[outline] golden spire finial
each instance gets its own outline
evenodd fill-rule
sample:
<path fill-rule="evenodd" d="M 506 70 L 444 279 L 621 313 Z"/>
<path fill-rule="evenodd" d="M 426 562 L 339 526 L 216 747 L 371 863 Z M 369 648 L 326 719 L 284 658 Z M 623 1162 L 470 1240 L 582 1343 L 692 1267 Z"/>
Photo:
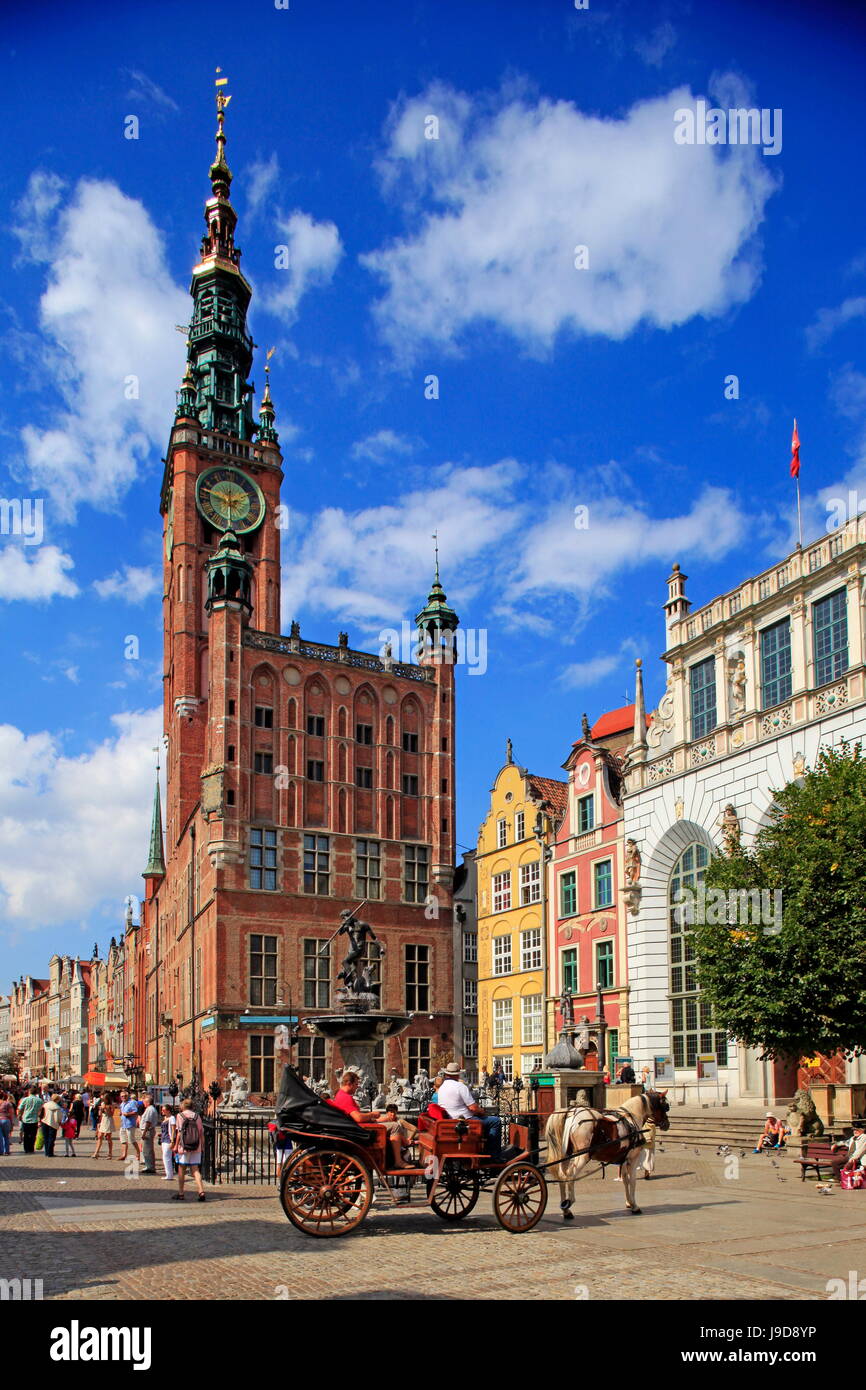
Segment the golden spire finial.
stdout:
<path fill-rule="evenodd" d="M 216 159 L 211 170 L 212 181 L 216 174 L 222 174 L 223 182 L 230 183 L 231 175 L 225 160 L 225 151 L 226 137 L 224 128 L 225 110 L 231 100 L 231 96 L 222 90 L 228 83 L 228 79 L 221 75 L 222 69 L 217 66 L 215 82 L 215 98 L 216 102 L 218 126 L 216 134 L 217 152 Z"/>
<path fill-rule="evenodd" d="M 270 392 L 270 382 L 269 378 L 270 368 L 270 360 L 277 349 L 273 345 L 266 353 L 265 369 L 266 379 L 266 385 L 262 400 L 262 404 L 272 404 Z"/>

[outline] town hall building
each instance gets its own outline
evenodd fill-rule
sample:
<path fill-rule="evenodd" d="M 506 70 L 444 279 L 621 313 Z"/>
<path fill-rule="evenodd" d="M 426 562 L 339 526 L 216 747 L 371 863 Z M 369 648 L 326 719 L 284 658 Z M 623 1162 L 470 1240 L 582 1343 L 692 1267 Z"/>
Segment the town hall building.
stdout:
<path fill-rule="evenodd" d="M 310 640 L 293 620 L 288 636 L 280 631 L 280 553 L 283 462 L 269 386 L 254 419 L 250 379 L 254 347 L 246 320 L 252 292 L 241 267 L 225 152 L 225 98 L 218 97 L 217 145 L 200 254 L 192 273 L 188 358 L 168 447 L 160 503 L 164 535 L 164 735 L 167 785 L 164 832 L 157 780 L 141 924 L 134 932 L 136 967 L 128 1013 L 136 1020 L 134 1050 L 142 1071 L 156 1080 L 222 1080 L 230 1066 L 248 1078 L 252 1093 L 271 1094 L 279 1081 L 274 1029 L 330 1010 L 342 939 L 331 942 L 342 909 L 366 902 L 359 915 L 373 926 L 382 1007 L 412 1014 L 407 1032 L 381 1046 L 376 1069 L 410 1074 L 449 1058 L 453 1044 L 452 886 L 454 869 L 454 634 L 458 621 L 436 574 L 427 602 L 417 616 L 418 665 L 354 649 L 343 632 L 335 644 Z M 302 1074 L 332 1079 L 340 1060 L 326 1041 L 303 1027 L 295 1058 Z"/>

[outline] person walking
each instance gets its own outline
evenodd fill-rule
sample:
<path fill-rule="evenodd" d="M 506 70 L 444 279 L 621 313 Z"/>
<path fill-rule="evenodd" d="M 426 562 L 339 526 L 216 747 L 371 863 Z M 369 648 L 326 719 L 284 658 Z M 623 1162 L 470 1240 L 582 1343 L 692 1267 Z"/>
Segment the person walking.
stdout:
<path fill-rule="evenodd" d="M 70 1111 L 61 1125 L 61 1131 L 63 1135 L 65 1144 L 64 1153 L 64 1157 L 76 1157 L 74 1145 L 74 1141 L 77 1135 L 77 1130 L 76 1121 Z"/>
<path fill-rule="evenodd" d="M 143 1165 L 141 1170 L 143 1174 L 156 1175 L 155 1151 L 154 1144 L 159 1128 L 160 1121 L 158 1112 L 151 1097 L 141 1116 L 141 1137 Z"/>
<path fill-rule="evenodd" d="M 16 1111 L 10 1095 L 4 1092 L 0 1092 L 0 1156 L 10 1155 L 11 1151 L 11 1139 L 16 1117 Z"/>
<path fill-rule="evenodd" d="M 108 1153 L 108 1159 L 112 1159 L 113 1151 L 113 1135 L 115 1107 L 108 1097 L 103 1096 L 99 1105 L 99 1115 L 97 1137 L 93 1157 L 98 1158 L 101 1152 L 103 1141 L 107 1139 Z"/>
<path fill-rule="evenodd" d="M 120 1091 L 120 1142 L 121 1150 L 119 1161 L 126 1161 L 129 1145 L 133 1147 L 137 1160 L 141 1161 L 141 1150 L 138 1127 L 139 1117 L 138 1102 L 131 1098 L 128 1091 Z"/>
<path fill-rule="evenodd" d="M 161 1107 L 161 1115 L 160 1138 L 164 1169 L 164 1180 L 173 1181 L 175 1174 L 175 1167 L 173 1151 L 174 1134 L 176 1126 L 176 1119 L 173 1107 L 164 1103 Z"/>
<path fill-rule="evenodd" d="M 38 1085 L 33 1084 L 19 1103 L 17 1112 L 21 1127 L 21 1140 L 24 1153 L 29 1154 L 33 1153 L 43 1102 Z"/>
<path fill-rule="evenodd" d="M 78 1092 L 74 1092 L 70 1107 L 70 1112 L 71 1116 L 75 1122 L 75 1138 L 79 1137 L 82 1124 L 85 1122 L 86 1114 L 86 1108 L 82 1097 Z"/>
<path fill-rule="evenodd" d="M 173 1195 L 173 1200 L 185 1200 L 184 1187 L 187 1171 L 191 1171 L 200 1202 L 206 1201 L 201 1175 L 202 1152 L 204 1131 L 201 1118 L 188 1104 L 179 1112 L 174 1135 L 173 1149 L 178 1168 L 178 1192 Z"/>
<path fill-rule="evenodd" d="M 62 1112 L 56 1095 L 51 1095 L 48 1101 L 43 1104 L 40 1114 L 40 1129 L 42 1133 L 45 1157 L 54 1157 L 54 1148 L 58 1130 L 61 1124 Z"/>

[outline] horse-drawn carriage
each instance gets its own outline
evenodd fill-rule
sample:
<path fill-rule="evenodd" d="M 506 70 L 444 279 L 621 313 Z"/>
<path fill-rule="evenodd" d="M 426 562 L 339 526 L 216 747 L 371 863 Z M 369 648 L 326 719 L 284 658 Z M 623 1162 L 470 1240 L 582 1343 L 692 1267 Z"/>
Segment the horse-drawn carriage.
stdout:
<path fill-rule="evenodd" d="M 391 1159 L 386 1127 L 374 1121 L 362 1125 L 323 1101 L 286 1066 L 277 1111 L 278 1123 L 296 1148 L 280 1175 L 280 1200 L 286 1215 L 297 1229 L 311 1236 L 330 1237 L 351 1233 L 364 1220 L 372 1203 L 376 1177 L 396 1206 L 403 1183 L 409 1196 L 416 1184 L 437 1216 L 446 1223 L 461 1220 L 473 1210 L 482 1191 L 492 1191 L 494 1212 L 500 1225 L 513 1234 L 528 1232 L 541 1220 L 547 1206 L 547 1168 L 560 1184 L 563 1218 L 570 1220 L 574 1181 L 591 1159 L 620 1167 L 627 1205 L 637 1215 L 633 1183 L 647 1125 L 668 1129 L 668 1104 L 663 1093 L 649 1092 L 616 1110 L 599 1113 L 579 1105 L 551 1117 L 546 1127 L 547 1163 L 539 1159 L 539 1117 L 528 1112 L 509 1123 L 509 1159 L 497 1163 L 484 1150 L 482 1121 L 474 1119 L 436 1119 L 419 1115 L 419 1163 L 398 1168 Z"/>
<path fill-rule="evenodd" d="M 535 1116 L 527 1115 L 509 1125 L 510 1159 L 497 1163 L 484 1151 L 482 1122 L 475 1119 L 433 1119 L 422 1113 L 418 1118 L 418 1164 L 394 1166 L 385 1126 L 374 1121 L 360 1125 L 344 1113 L 326 1104 L 303 1084 L 291 1068 L 286 1068 L 277 1113 L 281 1131 L 289 1136 L 296 1149 L 280 1174 L 280 1200 L 288 1220 L 305 1234 L 322 1237 L 342 1236 L 358 1228 L 372 1205 L 375 1178 L 397 1206 L 403 1185 L 410 1199 L 414 1188 L 424 1192 L 427 1203 L 441 1220 L 454 1223 L 471 1213 L 482 1191 L 492 1190 L 494 1211 L 501 1226 L 515 1234 L 531 1230 L 545 1213 L 548 1187 L 538 1165 L 538 1124 Z"/>

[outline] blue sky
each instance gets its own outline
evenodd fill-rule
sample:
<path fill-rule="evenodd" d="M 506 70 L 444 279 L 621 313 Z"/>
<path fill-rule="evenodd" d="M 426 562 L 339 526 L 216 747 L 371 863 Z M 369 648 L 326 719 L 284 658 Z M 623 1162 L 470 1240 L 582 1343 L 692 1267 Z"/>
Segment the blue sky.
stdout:
<path fill-rule="evenodd" d="M 661 694 L 665 576 L 679 559 L 695 606 L 784 555 L 796 540 L 788 451 L 793 417 L 799 418 L 806 539 L 826 530 L 827 498 L 856 488 L 866 506 L 864 320 L 866 316 L 866 225 L 862 166 L 864 25 L 854 9 L 802 5 L 568 3 L 564 0 L 349 5 L 293 0 L 287 11 L 259 0 L 222 25 L 191 3 L 83 7 L 70 28 L 68 6 L 5 6 L 3 119 L 6 270 L 0 290 L 0 497 L 44 501 L 42 543 L 0 534 L 4 683 L 0 722 L 0 990 L 14 972 L 41 973 L 52 950 L 83 952 L 115 931 L 145 860 L 161 672 L 159 480 L 183 354 L 182 335 L 213 146 L 213 68 L 229 76 L 228 150 L 258 353 L 253 379 L 262 390 L 264 348 L 276 345 L 271 382 L 285 457 L 284 631 L 296 616 L 305 635 L 376 650 L 380 632 L 413 616 L 427 592 L 437 527 L 444 583 L 464 625 L 486 643 L 486 671 L 459 670 L 458 840 L 471 846 L 509 735 L 521 763 L 556 776 L 581 720 L 627 701 L 637 654 L 645 658 L 650 706 Z M 782 111 L 780 153 L 742 145 L 676 145 L 674 113 L 699 101 Z M 573 525 L 577 505 L 590 508 L 586 530 Z M 276 268 L 275 247 L 288 246 L 288 269 Z M 424 397 L 428 375 L 438 377 L 438 399 Z M 587 246 L 589 266 L 575 266 L 575 247 Z"/>

